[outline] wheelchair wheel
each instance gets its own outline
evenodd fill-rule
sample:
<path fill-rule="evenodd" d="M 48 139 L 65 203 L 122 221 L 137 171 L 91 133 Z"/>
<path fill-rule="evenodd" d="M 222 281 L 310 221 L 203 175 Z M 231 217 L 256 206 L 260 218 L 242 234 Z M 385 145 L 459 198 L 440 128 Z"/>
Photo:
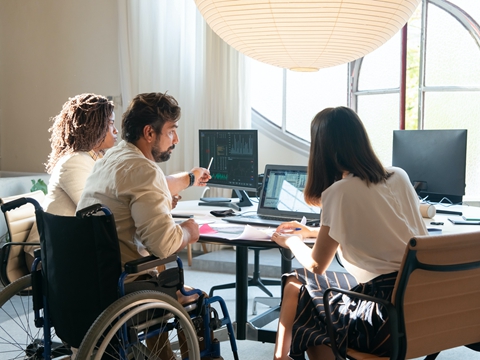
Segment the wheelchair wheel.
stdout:
<path fill-rule="evenodd" d="M 10 284 L 0 292 L 0 359 L 44 359 L 44 333 L 43 328 L 36 328 L 34 322 L 34 316 L 32 298 L 30 290 L 31 286 L 31 276 L 27 275 Z M 52 333 L 53 346 L 52 347 L 52 356 L 48 359 L 71 354 L 70 350 L 62 344 L 60 340 Z"/>
<path fill-rule="evenodd" d="M 114 359 L 145 359 L 178 360 L 187 358 L 191 360 L 200 360 L 200 354 L 198 341 L 195 330 L 188 314 L 178 302 L 166 294 L 155 291 L 139 291 L 124 296 L 108 307 L 96 320 L 84 338 L 78 352 L 77 359 L 93 359 L 97 360 Z"/>

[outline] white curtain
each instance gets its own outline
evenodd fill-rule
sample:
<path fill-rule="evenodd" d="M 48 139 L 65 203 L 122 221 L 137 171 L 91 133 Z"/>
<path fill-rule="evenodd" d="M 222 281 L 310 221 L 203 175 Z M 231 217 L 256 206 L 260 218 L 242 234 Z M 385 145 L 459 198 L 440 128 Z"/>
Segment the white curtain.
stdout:
<path fill-rule="evenodd" d="M 136 94 L 146 92 L 167 92 L 177 99 L 182 109 L 182 115 L 178 131 L 180 140 L 169 161 L 161 164 L 162 169 L 168 174 L 189 170 L 199 163 L 198 146 L 198 130 L 214 128 L 250 128 L 250 103 L 248 95 L 246 59 L 212 32 L 201 16 L 192 0 L 119 0 L 119 30 L 122 98 L 124 110 Z"/>

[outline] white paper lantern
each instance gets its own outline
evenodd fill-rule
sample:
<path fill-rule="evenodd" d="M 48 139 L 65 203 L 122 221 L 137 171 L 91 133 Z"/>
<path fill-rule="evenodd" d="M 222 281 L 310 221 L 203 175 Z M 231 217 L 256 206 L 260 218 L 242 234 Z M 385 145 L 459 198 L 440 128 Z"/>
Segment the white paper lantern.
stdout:
<path fill-rule="evenodd" d="M 300 1 L 272 0 L 268 1 L 254 0 L 195 0 L 197 7 L 213 31 L 236 50 L 259 61 L 283 68 L 300 71 L 316 71 L 321 68 L 329 67 L 355 60 L 371 52 L 381 46 L 403 27 L 417 7 L 421 0 L 334 0 Z"/>

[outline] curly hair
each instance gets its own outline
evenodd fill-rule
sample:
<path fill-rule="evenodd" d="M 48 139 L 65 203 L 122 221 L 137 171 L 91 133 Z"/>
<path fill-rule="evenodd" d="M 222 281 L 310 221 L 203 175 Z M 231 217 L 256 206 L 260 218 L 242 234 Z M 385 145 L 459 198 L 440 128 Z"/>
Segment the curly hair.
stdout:
<path fill-rule="evenodd" d="M 161 93 L 143 93 L 136 96 L 131 102 L 128 108 L 123 115 L 122 124 L 122 138 L 130 143 L 136 142 L 143 134 L 144 126 L 151 125 L 156 134 L 160 134 L 164 124 L 168 121 L 174 122 L 178 121 L 181 115 L 181 110 L 176 99 L 169 95 Z"/>
<path fill-rule="evenodd" d="M 100 144 L 105 138 L 109 129 L 110 117 L 114 109 L 114 104 L 105 97 L 91 93 L 85 93 L 74 97 L 65 102 L 60 113 L 50 120 L 54 122 L 49 131 L 51 134 L 51 152 L 49 156 L 47 164 L 45 164 L 47 173 L 51 173 L 54 167 L 60 158 L 65 155 L 80 151 L 90 151 Z"/>

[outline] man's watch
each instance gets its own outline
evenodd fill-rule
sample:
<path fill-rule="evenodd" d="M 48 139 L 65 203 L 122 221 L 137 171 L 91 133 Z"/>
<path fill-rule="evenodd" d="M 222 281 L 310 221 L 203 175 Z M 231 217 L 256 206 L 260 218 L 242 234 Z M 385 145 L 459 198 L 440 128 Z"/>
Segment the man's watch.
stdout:
<path fill-rule="evenodd" d="M 188 186 L 189 187 L 193 186 L 195 182 L 195 175 L 191 172 L 188 173 L 188 174 L 190 178 L 190 182 Z"/>

